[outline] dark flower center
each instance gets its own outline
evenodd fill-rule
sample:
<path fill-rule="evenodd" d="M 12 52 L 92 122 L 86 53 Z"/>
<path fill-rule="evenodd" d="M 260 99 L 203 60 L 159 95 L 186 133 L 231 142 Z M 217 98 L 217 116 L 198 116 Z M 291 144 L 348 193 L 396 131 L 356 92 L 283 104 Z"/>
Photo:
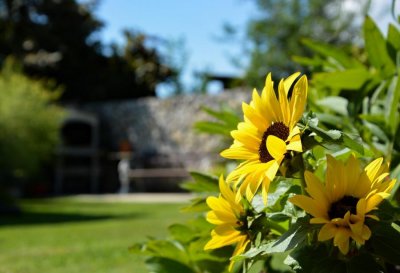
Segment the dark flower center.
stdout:
<path fill-rule="evenodd" d="M 339 200 L 332 204 L 328 212 L 330 219 L 339 218 L 343 218 L 345 214 L 346 214 L 349 210 L 351 214 L 356 214 L 356 207 L 359 199 L 352 196 L 344 196 L 343 198 Z"/>
<path fill-rule="evenodd" d="M 259 160 L 263 163 L 265 163 L 272 160 L 273 158 L 268 151 L 266 145 L 266 143 L 268 136 L 272 135 L 277 137 L 283 140 L 285 142 L 289 135 L 289 128 L 282 122 L 276 122 L 271 125 L 264 133 L 262 137 L 262 140 L 259 149 Z"/>

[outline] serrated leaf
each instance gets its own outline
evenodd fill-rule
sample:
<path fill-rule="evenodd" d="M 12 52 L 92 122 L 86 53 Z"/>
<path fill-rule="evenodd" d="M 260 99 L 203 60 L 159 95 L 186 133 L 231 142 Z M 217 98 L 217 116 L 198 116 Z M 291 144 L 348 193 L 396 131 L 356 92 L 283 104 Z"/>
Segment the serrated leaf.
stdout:
<path fill-rule="evenodd" d="M 395 64 L 388 54 L 386 46 L 386 42 L 381 32 L 377 26 L 371 18 L 368 15 L 365 20 L 363 29 L 365 42 L 365 48 L 367 52 L 369 60 L 372 66 L 379 70 L 383 78 L 393 75 L 395 70 Z"/>

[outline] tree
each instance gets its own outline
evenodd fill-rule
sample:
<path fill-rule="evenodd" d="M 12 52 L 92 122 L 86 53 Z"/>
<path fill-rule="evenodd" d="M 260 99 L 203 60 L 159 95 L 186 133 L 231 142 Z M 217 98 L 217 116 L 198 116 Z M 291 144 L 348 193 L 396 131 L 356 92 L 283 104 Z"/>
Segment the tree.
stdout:
<path fill-rule="evenodd" d="M 246 33 L 247 45 L 247 53 L 249 60 L 245 76 L 250 86 L 262 86 L 261 80 L 269 71 L 273 71 L 274 76 L 281 78 L 291 71 L 301 70 L 305 72 L 305 68 L 294 63 L 291 58 L 295 55 L 304 56 L 309 56 L 310 52 L 301 42 L 302 38 L 307 38 L 336 45 L 340 47 L 344 47 L 352 42 L 357 42 L 359 38 L 358 26 L 362 21 L 362 17 L 366 12 L 369 6 L 368 0 L 354 2 L 350 0 L 346 1 L 338 0 L 331 1 L 309 0 L 255 0 L 258 14 L 248 22 Z M 228 25 L 225 32 L 232 32 L 233 28 Z"/>
<path fill-rule="evenodd" d="M 155 95 L 155 85 L 169 78 L 174 72 L 163 64 L 162 57 L 156 49 L 147 46 L 147 36 L 143 35 L 133 36 L 127 36 L 126 52 L 114 51 L 109 57 L 102 53 L 106 47 L 96 38 L 96 34 L 104 24 L 95 18 L 92 12 L 98 1 L 82 3 L 75 0 L 20 0 L 0 0 L 0 56 L 3 61 L 6 56 L 12 55 L 23 64 L 24 72 L 36 78 L 52 78 L 66 89 L 61 99 L 71 101 L 85 101 L 111 99 L 120 99 Z M 138 60 L 146 60 L 146 65 L 155 68 L 142 75 L 136 66 Z"/>

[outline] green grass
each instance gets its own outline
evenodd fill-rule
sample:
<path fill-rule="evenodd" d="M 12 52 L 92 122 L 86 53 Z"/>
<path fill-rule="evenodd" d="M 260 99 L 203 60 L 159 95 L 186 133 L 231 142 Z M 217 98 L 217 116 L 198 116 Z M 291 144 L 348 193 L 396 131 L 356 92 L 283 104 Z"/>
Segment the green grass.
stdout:
<path fill-rule="evenodd" d="M 146 272 L 143 257 L 129 253 L 128 249 L 133 243 L 145 241 L 147 236 L 162 238 L 167 235 L 167 226 L 175 222 L 180 222 L 189 216 L 179 213 L 182 204 L 143 204 L 121 203 L 90 203 L 64 198 L 62 199 L 28 200 L 20 202 L 25 213 L 17 217 L 1 217 L 0 222 L 0 273 L 40 273 L 44 272 L 59 273 L 90 272 L 128 272 L 139 273 Z"/>

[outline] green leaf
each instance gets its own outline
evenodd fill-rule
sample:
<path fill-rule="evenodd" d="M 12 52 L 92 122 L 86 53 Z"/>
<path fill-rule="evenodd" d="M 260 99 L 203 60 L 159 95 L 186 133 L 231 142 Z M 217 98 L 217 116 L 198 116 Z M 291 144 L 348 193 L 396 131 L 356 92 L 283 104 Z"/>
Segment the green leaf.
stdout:
<path fill-rule="evenodd" d="M 388 46 L 388 51 L 390 55 L 393 60 L 395 59 L 398 51 L 400 51 L 400 32 L 394 25 L 390 24 L 389 23 L 387 40 Z"/>
<path fill-rule="evenodd" d="M 350 69 L 342 71 L 326 72 L 315 73 L 313 79 L 315 83 L 332 89 L 348 90 L 352 90 L 357 91 L 365 84 L 370 77 L 370 73 L 364 68 L 358 68 L 356 69 Z"/>
<path fill-rule="evenodd" d="M 226 108 L 221 107 L 223 108 L 219 111 L 217 111 L 207 107 L 203 107 L 202 109 L 207 113 L 212 116 L 221 121 L 225 122 L 227 124 L 233 124 L 235 129 L 237 125 L 241 120 L 238 114 L 231 109 L 224 107 Z"/>
<path fill-rule="evenodd" d="M 351 138 L 351 137 L 344 133 L 342 133 L 343 142 L 344 146 L 345 146 L 354 151 L 355 151 L 361 155 L 364 155 L 365 153 L 363 145 L 357 141 Z"/>
<path fill-rule="evenodd" d="M 386 46 L 386 42 L 382 34 L 377 26 L 371 18 L 367 16 L 364 23 L 364 28 L 365 48 L 367 52 L 369 60 L 372 66 L 379 70 L 383 78 L 393 75 L 395 71 L 395 64 L 389 55 Z"/>
<path fill-rule="evenodd" d="M 189 258 L 184 248 L 179 242 L 171 240 L 152 240 L 147 242 L 146 247 L 146 251 L 149 251 L 153 256 L 165 258 L 169 259 L 174 260 L 183 264 L 188 264 L 189 262 Z"/>
<path fill-rule="evenodd" d="M 313 231 L 314 227 L 309 223 L 309 217 L 302 217 L 304 218 L 299 218 L 295 224 L 291 226 L 289 230 L 285 233 L 272 245 L 268 251 L 269 253 L 280 252 L 285 252 L 298 246 L 303 244 L 307 239 L 309 233 Z"/>
<path fill-rule="evenodd" d="M 347 269 L 346 273 L 383 273 L 383 270 L 381 266 L 375 261 L 374 257 L 367 253 L 363 253 L 363 254 L 353 257 L 347 264 L 346 262 Z"/>
<path fill-rule="evenodd" d="M 285 263 L 293 268 L 295 272 L 300 273 L 346 273 L 346 264 L 341 260 L 336 259 L 332 258 L 326 247 L 322 244 L 318 244 L 317 246 L 307 246 L 293 250 L 285 261 Z"/>
<path fill-rule="evenodd" d="M 217 134 L 226 136 L 230 136 L 231 129 L 224 127 L 224 124 L 219 123 L 217 122 L 205 121 L 195 122 L 194 128 L 198 131 L 211 134 Z"/>
<path fill-rule="evenodd" d="M 343 97 L 333 96 L 329 96 L 315 102 L 319 105 L 331 110 L 341 115 L 346 116 L 348 115 L 347 107 L 348 103 L 347 99 Z"/>
<path fill-rule="evenodd" d="M 159 257 L 153 257 L 151 258 L 146 260 L 146 264 L 148 268 L 149 272 L 156 273 L 169 273 L 173 272 L 186 273 L 197 273 L 184 264 L 181 263 L 171 259 Z"/>
<path fill-rule="evenodd" d="M 185 189 L 189 190 L 193 192 L 204 193 L 218 193 L 219 191 L 218 180 L 219 182 L 218 177 L 211 175 L 199 172 L 192 171 L 190 174 L 194 180 L 194 182 L 192 181 L 184 183 L 181 187 Z"/>
<path fill-rule="evenodd" d="M 197 236 L 195 232 L 192 229 L 185 225 L 181 224 L 173 224 L 168 228 L 170 233 L 174 239 L 184 243 L 186 243 L 192 240 Z"/>
<path fill-rule="evenodd" d="M 372 245 L 373 250 L 374 254 L 375 254 L 381 257 L 386 261 L 395 265 L 400 263 L 399 259 L 400 255 L 400 232 L 387 223 L 379 223 L 376 228 L 372 229 L 372 235 L 368 243 L 368 244 Z"/>
<path fill-rule="evenodd" d="M 393 168 L 391 173 L 391 177 L 397 179 L 397 182 L 394 187 L 392 191 L 392 197 L 390 198 L 394 198 L 400 186 L 400 164 L 397 165 L 397 166 Z"/>
<path fill-rule="evenodd" d="M 394 76 L 390 84 L 388 89 L 386 102 L 389 107 L 387 107 L 386 118 L 392 136 L 394 136 L 398 126 L 399 126 L 399 113 L 400 91 L 400 81 L 398 76 Z"/>
<path fill-rule="evenodd" d="M 190 204 L 186 206 L 181 209 L 182 212 L 204 212 L 209 210 L 209 208 L 207 204 L 206 203 L 206 197 L 196 197 L 191 200 Z"/>
<path fill-rule="evenodd" d="M 327 58 L 333 58 L 345 68 L 361 67 L 364 65 L 358 61 L 356 59 L 349 56 L 341 49 L 334 46 L 328 44 L 322 43 L 309 39 L 304 39 L 303 38 L 302 43 L 314 51 L 326 57 Z"/>
<path fill-rule="evenodd" d="M 294 62 L 300 64 L 304 66 L 310 66 L 315 67 L 319 66 L 323 64 L 323 60 L 317 57 L 311 58 L 304 57 L 300 56 L 293 56 L 292 59 Z"/>

